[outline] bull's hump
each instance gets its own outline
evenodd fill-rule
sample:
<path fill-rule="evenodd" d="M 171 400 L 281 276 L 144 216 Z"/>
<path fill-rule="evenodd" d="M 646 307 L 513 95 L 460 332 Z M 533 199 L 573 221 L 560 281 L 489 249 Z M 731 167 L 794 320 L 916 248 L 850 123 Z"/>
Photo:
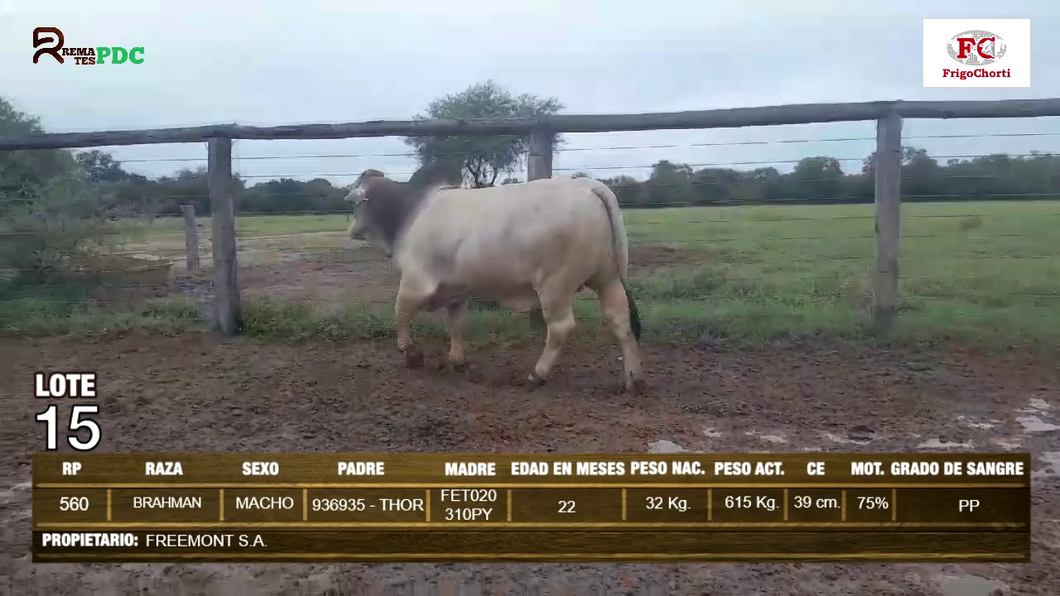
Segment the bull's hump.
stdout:
<path fill-rule="evenodd" d="M 580 185 L 563 184 L 572 181 L 561 179 L 543 179 L 524 183 L 474 189 L 462 188 L 444 188 L 437 191 L 432 195 L 437 198 L 472 201 L 510 201 L 515 197 L 528 197 L 545 198 L 559 195 L 578 194 L 584 193 L 587 189 Z"/>

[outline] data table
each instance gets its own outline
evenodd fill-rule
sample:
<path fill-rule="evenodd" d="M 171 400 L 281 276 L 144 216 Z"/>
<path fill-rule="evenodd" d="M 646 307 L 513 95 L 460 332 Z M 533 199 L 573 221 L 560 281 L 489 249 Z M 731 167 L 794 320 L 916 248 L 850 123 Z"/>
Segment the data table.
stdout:
<path fill-rule="evenodd" d="M 987 561 L 1024 562 L 1030 560 L 1030 454 L 691 454 L 448 454 L 39 453 L 33 458 L 33 557 L 35 562 L 378 561 Z"/>

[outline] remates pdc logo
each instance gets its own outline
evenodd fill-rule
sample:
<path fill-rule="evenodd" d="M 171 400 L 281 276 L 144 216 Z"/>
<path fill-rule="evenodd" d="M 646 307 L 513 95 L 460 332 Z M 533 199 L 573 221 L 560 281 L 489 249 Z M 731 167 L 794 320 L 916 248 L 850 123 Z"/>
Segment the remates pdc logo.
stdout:
<path fill-rule="evenodd" d="M 102 65 L 106 64 L 119 65 L 128 63 L 138 65 L 144 62 L 144 46 L 139 46 L 128 48 L 124 46 L 97 46 L 67 47 L 65 35 L 58 27 L 35 27 L 32 33 L 32 46 L 35 51 L 32 56 L 32 64 L 39 64 L 41 59 L 46 56 L 50 56 L 59 64 L 66 64 L 69 57 L 76 65 Z"/>
<path fill-rule="evenodd" d="M 971 67 L 987 66 L 995 63 L 1005 56 L 1007 46 L 1001 36 L 985 30 L 968 30 L 953 36 L 947 44 L 947 52 L 952 59 L 963 65 Z"/>

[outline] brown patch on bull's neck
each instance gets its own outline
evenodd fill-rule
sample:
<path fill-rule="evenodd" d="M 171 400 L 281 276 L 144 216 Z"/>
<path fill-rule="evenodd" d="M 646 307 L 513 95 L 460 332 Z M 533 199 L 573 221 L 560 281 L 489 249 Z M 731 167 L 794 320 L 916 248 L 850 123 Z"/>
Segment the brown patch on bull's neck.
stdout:
<path fill-rule="evenodd" d="M 365 191 L 367 215 L 373 226 L 377 227 L 387 245 L 393 250 L 400 234 L 410 221 L 425 197 L 428 189 L 401 183 L 385 178 L 381 178 L 374 181 Z"/>
<path fill-rule="evenodd" d="M 363 189 L 366 209 L 365 214 L 370 224 L 382 238 L 392 253 L 404 228 L 409 224 L 426 197 L 434 191 L 445 188 L 459 188 L 462 180 L 461 163 L 442 160 L 423 166 L 405 183 L 396 182 L 387 178 L 378 170 L 370 169 L 362 173 L 357 182 Z"/>

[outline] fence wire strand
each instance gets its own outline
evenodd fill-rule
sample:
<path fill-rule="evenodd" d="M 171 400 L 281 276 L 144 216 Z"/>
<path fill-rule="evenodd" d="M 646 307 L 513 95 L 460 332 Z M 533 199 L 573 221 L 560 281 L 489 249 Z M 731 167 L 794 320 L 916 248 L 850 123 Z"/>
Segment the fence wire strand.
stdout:
<path fill-rule="evenodd" d="M 702 238 L 646 238 L 631 232 L 632 247 L 661 246 L 703 250 L 704 262 L 721 267 L 761 266 L 765 260 L 715 249 L 722 245 L 748 243 L 752 250 L 777 242 L 815 242 L 838 246 L 845 242 L 876 240 L 874 233 L 789 235 L 783 232 L 709 237 L 705 230 Z M 851 136 L 847 137 L 587 146 L 558 146 L 556 154 L 696 148 L 750 147 L 876 141 L 874 136 Z M 685 233 L 688 227 L 706 225 L 746 225 L 764 223 L 859 221 L 874 220 L 874 214 L 842 214 L 798 215 L 794 214 L 760 217 L 695 217 L 676 220 L 627 218 L 627 228 L 671 226 Z M 625 207 L 642 211 L 673 207 L 729 207 L 803 204 L 809 206 L 872 203 L 873 196 L 846 196 L 829 199 L 789 196 L 763 199 L 728 198 L 709 201 L 640 202 Z M 281 155 L 241 155 L 233 151 L 233 166 L 243 162 L 343 159 L 416 158 L 416 151 L 362 153 L 348 152 Z M 795 269 L 815 266 L 825 262 L 843 264 L 845 272 L 867 274 L 874 268 L 873 253 L 785 258 L 783 263 Z M 902 200 L 927 202 L 951 199 L 1057 199 L 1056 193 L 1039 192 L 966 194 L 944 193 L 903 193 Z M 950 241 L 957 239 L 973 246 L 985 240 L 1037 238 L 1031 233 L 972 233 L 962 229 L 959 234 L 901 233 L 901 241 Z M 802 159 L 775 159 L 771 160 L 672 162 L 676 166 L 697 169 L 771 168 L 798 164 Z M 1044 261 L 1060 259 L 1060 252 L 1022 255 L 936 254 L 932 258 L 941 262 L 980 261 Z M 1060 131 L 905 136 L 901 141 L 1059 137 Z M 611 186 L 617 190 L 636 186 L 654 189 L 726 187 L 733 181 L 692 179 L 687 181 L 653 181 L 616 182 Z M 272 174 L 234 174 L 241 180 L 273 180 L 303 178 L 355 178 L 362 172 L 340 171 L 326 173 Z M 239 217 L 291 216 L 352 216 L 352 210 L 238 211 Z M 658 164 L 604 164 L 575 167 L 553 167 L 552 172 L 573 172 L 650 170 Z M 936 275 L 902 274 L 897 277 L 905 281 L 990 280 L 994 274 L 989 271 L 980 276 L 954 272 Z M 985 217 L 972 211 L 959 213 L 902 213 L 902 220 L 965 220 Z M 210 194 L 204 192 L 145 194 L 138 199 L 147 202 L 166 200 L 207 201 Z M 205 157 L 134 158 L 117 160 L 121 164 L 178 163 L 207 162 Z M 943 174 L 936 179 L 990 180 L 1021 179 L 1019 174 Z M 1005 298 L 1048 302 L 1060 295 L 1019 290 L 1007 293 Z M 902 300 L 954 300 L 954 295 L 914 292 L 904 295 Z M 936 162 L 947 160 L 973 160 L 989 156 L 982 154 L 929 155 Z M 837 178 L 785 179 L 785 183 L 801 185 L 835 183 Z M 241 241 L 299 235 L 309 232 L 282 232 L 269 236 L 262 235 L 240 236 Z M 1051 153 L 1005 153 L 1009 159 L 1053 157 Z M 204 245 L 209 253 L 209 227 L 201 224 L 200 253 Z M 828 158 L 840 163 L 866 163 L 866 156 Z M 33 203 L 27 199 L 0 196 L 0 203 Z M 178 266 L 184 257 L 169 258 L 179 276 L 189 275 Z M 1040 211 L 1034 216 L 1049 217 L 1060 215 L 1060 203 L 1055 211 Z M 126 288 L 158 288 L 155 284 L 122 284 Z M 963 297 L 969 303 L 989 300 L 975 294 Z M 93 269 L 98 273 L 121 273 L 123 269 Z M 344 237 L 342 228 L 320 232 Z M 1060 172 L 1051 172 L 1041 180 L 1060 179 Z M 14 273 L 37 273 L 36 269 L 8 269 Z M 181 235 L 181 227 L 167 228 L 165 233 Z M 413 171 L 387 174 L 394 177 L 411 176 Z M 316 198 L 314 194 L 296 194 L 285 197 Z M 528 169 L 521 165 L 509 173 L 525 173 Z M 18 232 L 0 231 L 0 236 L 18 236 Z M 261 265 L 245 262 L 241 268 L 255 268 Z M 902 175 L 901 180 L 916 180 L 914 175 Z M 74 302 L 56 299 L 58 303 L 70 304 Z M 180 214 L 171 216 L 179 222 Z"/>
<path fill-rule="evenodd" d="M 555 153 L 573 153 L 577 152 L 672 149 L 704 147 L 766 146 L 775 145 L 844 142 L 875 142 L 875 137 L 847 137 L 716 142 L 653 144 L 574 147 L 556 147 Z M 233 156 L 234 161 L 308 159 L 360 159 L 378 157 L 402 157 L 415 158 L 417 154 L 411 151 L 399 152 L 305 154 Z M 1060 136 L 1060 131 L 1040 132 L 921 135 L 904 136 L 903 141 L 956 139 L 1052 137 Z M 120 160 L 127 163 L 206 162 L 206 157 L 175 157 L 173 158 L 134 158 Z M 461 152 L 441 152 L 438 157 L 458 156 L 465 155 Z"/>

